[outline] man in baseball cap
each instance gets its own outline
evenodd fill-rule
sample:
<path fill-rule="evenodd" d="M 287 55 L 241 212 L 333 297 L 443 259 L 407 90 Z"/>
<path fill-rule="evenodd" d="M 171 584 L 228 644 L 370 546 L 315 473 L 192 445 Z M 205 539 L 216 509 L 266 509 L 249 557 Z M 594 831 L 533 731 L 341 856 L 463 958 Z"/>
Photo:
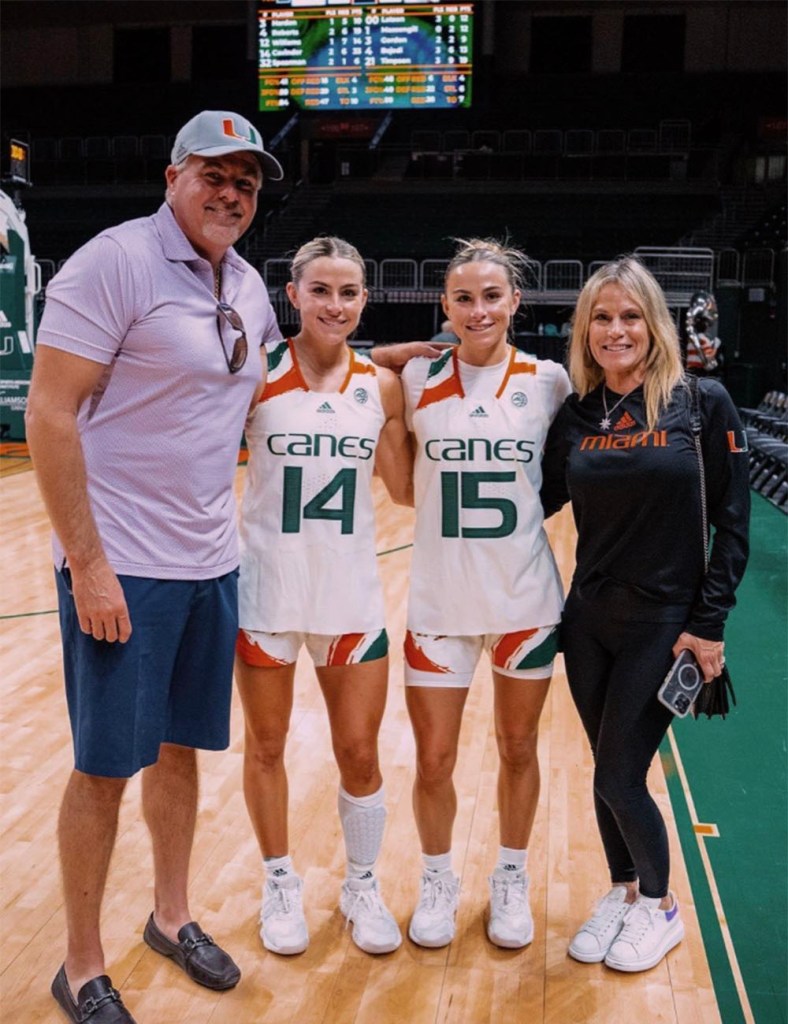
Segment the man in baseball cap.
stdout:
<path fill-rule="evenodd" d="M 206 157 L 216 157 L 238 152 L 253 153 L 259 161 L 266 177 L 275 181 L 283 179 L 283 169 L 277 160 L 269 153 L 264 150 L 262 138 L 256 128 L 245 118 L 234 112 L 205 110 L 196 115 L 181 128 L 176 137 L 171 155 L 172 165 L 178 165 L 190 155 Z"/>
<path fill-rule="evenodd" d="M 27 410 L 27 438 L 53 526 L 65 678 L 75 760 L 63 799 L 58 828 L 68 936 L 66 955 L 50 989 L 68 1020 L 78 1024 L 135 1024 L 107 972 L 100 931 L 102 903 L 117 829 L 118 810 L 128 779 L 142 771 L 142 803 L 153 846 L 153 909 L 142 932 L 145 943 L 198 984 L 216 991 L 231 989 L 241 979 L 238 965 L 193 919 L 188 881 L 198 802 L 198 750 L 222 750 L 228 746 L 237 613 L 238 550 L 233 486 L 244 421 L 262 386 L 267 344 L 282 338 L 263 280 L 233 246 L 253 222 L 263 178 L 282 179 L 281 164 L 264 150 L 259 133 L 246 119 L 228 111 L 202 111 L 180 130 L 165 174 L 166 200 L 155 213 L 104 230 L 75 253 L 48 285 Z"/>

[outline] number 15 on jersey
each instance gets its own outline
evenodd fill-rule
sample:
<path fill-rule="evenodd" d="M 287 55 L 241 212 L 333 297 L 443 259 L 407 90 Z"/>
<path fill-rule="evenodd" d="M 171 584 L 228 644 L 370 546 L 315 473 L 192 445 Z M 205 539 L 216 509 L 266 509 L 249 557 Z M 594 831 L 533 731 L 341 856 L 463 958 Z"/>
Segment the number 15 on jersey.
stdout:
<path fill-rule="evenodd" d="M 515 531 L 517 523 L 517 507 L 512 500 L 498 496 L 483 496 L 480 492 L 481 486 L 486 483 L 502 484 L 516 482 L 515 472 L 445 472 L 441 473 L 442 521 L 442 536 L 448 538 L 499 538 L 509 536 Z M 500 518 L 498 524 L 482 527 L 461 526 L 461 510 L 489 510 L 495 513 L 491 520 Z"/>

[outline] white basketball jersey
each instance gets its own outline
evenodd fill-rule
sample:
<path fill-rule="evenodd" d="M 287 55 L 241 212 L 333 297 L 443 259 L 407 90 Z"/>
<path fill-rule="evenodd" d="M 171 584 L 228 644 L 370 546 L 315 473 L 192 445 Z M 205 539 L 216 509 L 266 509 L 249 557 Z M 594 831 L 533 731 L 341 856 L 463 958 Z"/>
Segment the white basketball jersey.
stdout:
<path fill-rule="evenodd" d="M 338 392 L 311 392 L 299 368 L 291 340 L 268 347 L 268 374 L 266 386 L 246 428 L 249 457 L 240 523 L 241 553 L 239 587 L 240 627 L 264 632 L 301 631 L 325 634 L 372 631 L 384 625 L 382 590 L 376 567 L 374 514 L 371 487 L 378 438 L 385 421 L 375 367 L 371 360 L 351 352 L 347 377 Z"/>
<path fill-rule="evenodd" d="M 510 347 L 507 363 L 492 367 L 473 367 L 459 361 L 456 347 L 425 367 L 426 360 L 410 361 L 402 377 L 417 445 L 415 468 L 416 525 L 407 628 L 427 634 L 468 635 L 510 632 L 559 622 L 563 601 L 562 584 L 544 529 L 539 493 L 542 479 L 541 457 L 548 428 L 571 387 L 564 369 L 554 362 L 537 360 Z"/>

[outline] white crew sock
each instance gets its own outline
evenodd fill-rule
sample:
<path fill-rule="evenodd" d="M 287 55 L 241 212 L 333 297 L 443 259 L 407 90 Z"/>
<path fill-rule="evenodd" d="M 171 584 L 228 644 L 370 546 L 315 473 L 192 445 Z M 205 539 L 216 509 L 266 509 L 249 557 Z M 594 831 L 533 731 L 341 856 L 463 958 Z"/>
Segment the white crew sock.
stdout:
<path fill-rule="evenodd" d="M 451 871 L 451 851 L 446 853 L 437 855 L 422 855 L 423 863 L 425 872 L 432 875 L 437 875 L 442 873 Z"/>
<path fill-rule="evenodd" d="M 296 875 L 290 854 L 285 856 L 273 858 L 263 858 L 263 865 L 266 875 L 266 880 L 270 880 L 281 881 L 287 877 Z"/>
<path fill-rule="evenodd" d="M 512 872 L 521 872 L 525 871 L 527 860 L 527 849 L 514 849 L 503 846 L 500 846 L 496 868 Z"/>

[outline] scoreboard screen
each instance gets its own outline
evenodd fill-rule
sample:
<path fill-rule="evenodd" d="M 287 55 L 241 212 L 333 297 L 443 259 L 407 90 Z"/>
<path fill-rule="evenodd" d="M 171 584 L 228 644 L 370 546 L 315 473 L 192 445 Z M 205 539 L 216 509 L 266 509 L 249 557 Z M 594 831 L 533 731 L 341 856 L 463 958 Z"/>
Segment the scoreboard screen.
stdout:
<path fill-rule="evenodd" d="M 281 111 L 293 107 L 303 110 L 444 109 L 469 107 L 471 102 L 474 2 L 418 2 L 384 3 L 379 0 L 353 0 L 349 2 L 284 0 L 259 5 L 259 111 Z"/>
<path fill-rule="evenodd" d="M 9 171 L 8 180 L 17 184 L 31 185 L 29 147 L 27 143 L 14 139 L 9 139 L 8 159 Z"/>

